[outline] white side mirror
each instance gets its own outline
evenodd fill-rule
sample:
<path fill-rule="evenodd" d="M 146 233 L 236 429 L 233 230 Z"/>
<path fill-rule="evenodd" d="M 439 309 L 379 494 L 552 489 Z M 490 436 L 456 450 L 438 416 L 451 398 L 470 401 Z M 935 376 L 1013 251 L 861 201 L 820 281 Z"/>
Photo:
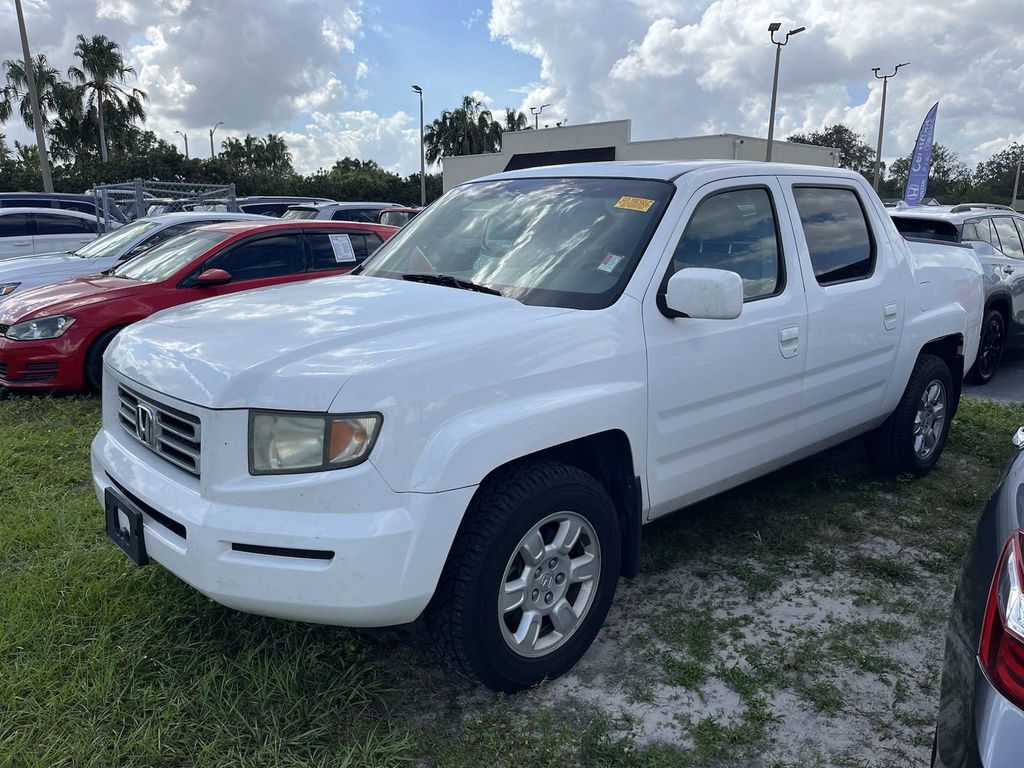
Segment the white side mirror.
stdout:
<path fill-rule="evenodd" d="M 664 306 L 675 316 L 683 316 L 696 319 L 735 319 L 741 315 L 743 304 L 743 285 L 741 277 L 735 272 L 720 269 L 698 268 L 684 268 L 673 275 L 668 281 L 664 295 Z"/>

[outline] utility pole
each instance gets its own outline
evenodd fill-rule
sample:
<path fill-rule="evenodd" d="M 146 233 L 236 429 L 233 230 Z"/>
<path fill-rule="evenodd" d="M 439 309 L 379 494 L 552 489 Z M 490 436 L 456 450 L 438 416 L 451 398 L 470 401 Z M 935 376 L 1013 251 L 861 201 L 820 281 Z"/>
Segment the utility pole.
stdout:
<path fill-rule="evenodd" d="M 1018 158 L 1018 162 L 1014 179 L 1014 183 L 1012 197 L 1010 204 L 1010 206 L 1016 210 L 1016 203 L 1022 165 L 1022 161 L 1024 161 L 1024 151 L 1023 149 Z"/>
<path fill-rule="evenodd" d="M 174 133 L 183 137 L 184 141 L 185 154 L 186 160 L 189 159 L 188 138 L 187 134 L 179 130 L 175 130 Z"/>
<path fill-rule="evenodd" d="M 40 107 L 33 61 L 31 56 L 21 0 L 15 0 L 15 4 L 23 52 L 26 78 L 28 87 L 38 151 L 43 186 L 44 192 L 53 192 L 51 172 L 43 127 L 43 118 Z"/>
<path fill-rule="evenodd" d="M 419 98 L 419 118 L 420 140 L 419 149 L 421 170 L 420 189 L 421 193 L 420 200 L 421 207 L 426 206 L 425 173 L 424 123 L 423 100 L 423 90 L 421 86 L 417 85 L 412 85 L 412 90 L 418 94 Z"/>
<path fill-rule="evenodd" d="M 535 130 L 539 129 L 539 116 L 547 106 L 548 107 L 552 105 L 549 102 L 548 104 L 544 104 L 539 107 L 530 107 L 530 112 L 535 118 Z"/>
<path fill-rule="evenodd" d="M 214 133 L 217 128 L 218 127 L 223 124 L 223 121 L 219 121 L 211 128 L 209 132 L 210 142 L 210 154 L 211 160 L 215 158 L 216 154 L 214 146 Z"/>
<path fill-rule="evenodd" d="M 911 62 L 908 62 L 897 65 L 892 73 L 888 75 L 880 76 L 879 72 L 881 68 L 877 67 L 872 69 L 875 77 L 883 81 L 883 88 L 876 153 L 876 157 L 874 167 L 874 177 L 873 186 L 876 193 L 878 192 L 880 184 L 881 170 L 881 155 L 883 139 L 884 122 L 887 96 L 887 82 L 890 77 L 895 77 L 901 67 L 908 66 Z"/>
<path fill-rule="evenodd" d="M 768 130 L 767 144 L 765 162 L 771 162 L 772 158 L 774 131 L 779 73 L 781 53 L 781 48 L 787 44 L 790 37 L 804 31 L 807 27 L 800 27 L 789 31 L 783 41 L 776 41 L 774 35 L 781 27 L 781 23 L 775 22 L 769 24 L 770 39 L 776 46 L 776 52 L 770 110 L 770 118 Z"/>

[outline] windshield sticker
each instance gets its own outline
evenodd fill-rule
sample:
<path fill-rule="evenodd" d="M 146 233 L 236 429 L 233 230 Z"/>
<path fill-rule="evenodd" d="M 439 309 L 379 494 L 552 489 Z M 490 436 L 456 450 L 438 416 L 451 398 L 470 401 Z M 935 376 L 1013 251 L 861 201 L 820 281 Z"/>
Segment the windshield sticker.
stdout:
<path fill-rule="evenodd" d="M 618 265 L 623 260 L 623 256 L 615 254 L 609 253 L 601 261 L 598 266 L 599 270 L 610 273 L 614 271 Z"/>
<path fill-rule="evenodd" d="M 336 263 L 356 263 L 356 258 L 351 240 L 348 234 L 329 235 L 330 242 L 332 246 Z"/>
<path fill-rule="evenodd" d="M 616 202 L 614 207 L 646 213 L 654 205 L 656 201 L 651 199 L 629 196 L 623 196 Z"/>

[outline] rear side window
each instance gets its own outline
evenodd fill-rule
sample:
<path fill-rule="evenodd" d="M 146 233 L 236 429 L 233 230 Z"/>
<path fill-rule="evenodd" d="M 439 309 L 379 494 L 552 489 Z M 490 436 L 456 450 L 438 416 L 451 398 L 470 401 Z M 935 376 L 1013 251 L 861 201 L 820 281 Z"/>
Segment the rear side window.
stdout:
<path fill-rule="evenodd" d="M 241 211 L 245 213 L 262 215 L 276 217 L 281 217 L 284 212 L 290 207 L 291 203 L 264 203 L 262 204 L 244 204 L 239 207 Z"/>
<path fill-rule="evenodd" d="M 34 213 L 36 224 L 36 235 L 69 235 L 96 234 L 95 223 L 72 216 L 63 216 L 55 214 Z"/>
<path fill-rule="evenodd" d="M 376 216 L 378 211 L 374 209 L 343 209 L 335 212 L 332 216 L 332 220 L 353 221 L 361 222 L 376 223 Z"/>
<path fill-rule="evenodd" d="M 867 278 L 873 273 L 875 261 L 875 247 L 859 197 L 852 189 L 829 187 L 813 187 L 802 186 L 792 188 L 815 276 L 821 286 Z"/>
<path fill-rule="evenodd" d="M 30 224 L 27 214 L 18 213 L 0 216 L 0 238 L 11 237 L 24 237 L 31 235 Z"/>
<path fill-rule="evenodd" d="M 57 202 L 61 209 L 76 211 L 90 215 L 96 215 L 96 207 L 93 203 L 78 201 L 62 201 Z"/>
<path fill-rule="evenodd" d="M 381 240 L 375 235 L 369 235 L 362 233 L 314 233 L 309 235 L 313 259 L 313 270 L 339 269 L 355 266 L 363 261 L 381 244 Z M 339 238 L 347 238 L 351 245 L 351 250 L 355 257 L 355 261 L 349 260 L 348 250 Z"/>
<path fill-rule="evenodd" d="M 10 208 L 15 207 L 50 208 L 55 207 L 52 201 L 46 198 L 6 198 L 1 201 L 3 207 Z"/>
<path fill-rule="evenodd" d="M 251 280 L 268 278 L 293 274 L 298 271 L 297 265 L 301 262 L 301 240 L 299 234 L 285 234 L 267 237 L 241 244 L 216 257 L 205 265 L 203 269 L 218 268 L 227 271 L 234 280 Z"/>
<path fill-rule="evenodd" d="M 1000 250 L 1007 256 L 1018 259 L 1024 259 L 1024 246 L 1022 246 L 1021 238 L 1013 221 L 1010 217 L 1001 216 L 1003 217 L 994 217 L 992 221 L 998 236 Z"/>
<path fill-rule="evenodd" d="M 690 267 L 723 269 L 738 273 L 743 281 L 745 301 L 775 295 L 782 289 L 782 252 L 778 241 L 775 213 L 768 190 L 763 188 L 748 188 L 721 192 L 704 199 L 695 210 L 673 255 L 672 273 Z"/>
<path fill-rule="evenodd" d="M 899 232 L 905 236 L 923 238 L 951 242 L 959 242 L 959 237 L 956 225 L 951 222 L 938 219 L 925 219 L 895 216 L 893 220 Z M 964 225 L 964 239 L 977 239 L 977 237 L 968 238 L 968 225 Z"/>

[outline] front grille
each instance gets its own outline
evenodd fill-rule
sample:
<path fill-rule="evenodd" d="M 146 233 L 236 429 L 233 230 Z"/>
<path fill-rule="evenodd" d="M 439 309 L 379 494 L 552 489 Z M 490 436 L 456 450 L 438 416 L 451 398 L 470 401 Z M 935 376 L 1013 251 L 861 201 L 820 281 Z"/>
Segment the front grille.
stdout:
<path fill-rule="evenodd" d="M 127 433 L 170 463 L 197 477 L 200 475 L 201 438 L 200 421 L 197 417 L 155 402 L 136 393 L 123 386 L 118 386 L 119 421 Z"/>

